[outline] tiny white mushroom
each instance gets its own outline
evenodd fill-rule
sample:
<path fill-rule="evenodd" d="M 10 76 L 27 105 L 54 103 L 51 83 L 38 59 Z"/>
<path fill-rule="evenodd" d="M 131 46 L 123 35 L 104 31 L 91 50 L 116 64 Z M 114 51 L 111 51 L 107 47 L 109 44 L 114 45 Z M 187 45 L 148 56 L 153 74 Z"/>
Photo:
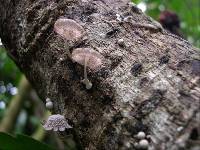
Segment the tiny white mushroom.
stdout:
<path fill-rule="evenodd" d="M 140 133 L 139 131 L 136 137 L 139 139 L 144 139 L 145 137 L 146 136 L 144 132 L 140 131 Z"/>
<path fill-rule="evenodd" d="M 45 105 L 47 109 L 51 110 L 53 107 L 53 102 L 49 99 L 51 98 L 47 98 L 46 100 L 46 104 Z"/>
<path fill-rule="evenodd" d="M 61 57 L 61 58 L 58 59 L 61 61 L 63 61 L 65 59 Z"/>
<path fill-rule="evenodd" d="M 68 123 L 64 116 L 63 116 L 59 114 L 55 114 L 57 115 L 53 115 L 49 116 L 46 122 L 43 126 L 45 130 L 61 131 L 64 131 L 66 129 L 72 128 Z"/>
<path fill-rule="evenodd" d="M 125 45 L 125 43 L 123 39 L 119 39 L 118 42 L 119 46 L 120 46 L 124 47 Z"/>
<path fill-rule="evenodd" d="M 138 144 L 139 148 L 146 149 L 148 148 L 149 144 L 149 142 L 145 139 L 143 139 L 139 141 L 139 146 Z"/>
<path fill-rule="evenodd" d="M 185 128 L 182 126 L 181 126 L 177 128 L 177 131 L 180 132 Z"/>
<path fill-rule="evenodd" d="M 102 67 L 103 56 L 99 53 L 98 52 L 93 50 L 94 49 L 86 48 L 78 48 L 74 50 L 73 49 L 72 56 L 72 60 L 73 60 L 78 63 L 82 65 L 84 65 L 84 80 L 83 78 L 82 83 L 86 85 L 86 89 L 91 89 L 92 87 L 92 83 L 88 80 L 87 75 L 87 69 L 86 71 L 87 67 L 88 67 L 93 70 L 95 70 L 99 68 L 101 65 Z"/>

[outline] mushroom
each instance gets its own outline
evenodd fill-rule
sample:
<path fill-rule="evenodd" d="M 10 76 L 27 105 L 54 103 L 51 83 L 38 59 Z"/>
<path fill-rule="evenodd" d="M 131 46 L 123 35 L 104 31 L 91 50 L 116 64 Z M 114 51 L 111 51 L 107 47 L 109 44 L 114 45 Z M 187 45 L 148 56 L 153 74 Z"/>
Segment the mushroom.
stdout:
<path fill-rule="evenodd" d="M 82 26 L 81 26 L 75 21 L 71 19 L 63 18 L 61 18 L 57 20 L 54 25 L 54 31 L 62 37 L 65 41 L 65 43 L 67 47 L 67 53 L 70 58 L 71 58 L 71 54 L 69 50 L 69 41 L 75 42 L 80 40 L 84 35 L 84 30 Z"/>
<path fill-rule="evenodd" d="M 149 143 L 146 139 L 143 139 L 139 141 L 139 146 L 138 144 L 139 148 L 144 149 L 148 149 Z"/>
<path fill-rule="evenodd" d="M 71 19 L 61 18 L 59 19 L 55 22 L 54 27 L 55 32 L 61 36 L 66 40 L 70 41 L 74 41 L 74 40 L 76 41 L 80 39 L 84 34 L 84 30 L 82 26 L 81 26 L 75 21 Z"/>
<path fill-rule="evenodd" d="M 83 85 L 84 83 L 86 87 L 86 89 L 91 89 L 92 87 L 92 83 L 88 80 L 87 75 L 87 69 L 86 71 L 87 67 L 88 67 L 93 70 L 95 70 L 99 68 L 101 65 L 102 67 L 103 57 L 99 52 L 98 52 L 90 48 L 78 48 L 74 50 L 73 49 L 72 56 L 72 60 L 73 60 L 78 63 L 82 65 L 84 65 L 84 79 L 82 81 Z"/>
<path fill-rule="evenodd" d="M 53 102 L 49 99 L 51 98 L 46 98 L 46 104 L 45 105 L 47 109 L 51 110 L 53 107 Z"/>
<path fill-rule="evenodd" d="M 53 115 L 49 116 L 46 122 L 43 126 L 45 130 L 48 130 L 59 131 L 57 130 L 61 131 L 65 131 L 65 129 L 73 128 L 68 124 L 68 123 L 64 116 L 59 114 L 55 114 L 57 115 Z"/>
<path fill-rule="evenodd" d="M 144 139 L 146 135 L 144 132 L 140 131 L 140 133 L 139 131 L 136 137 L 141 140 L 142 139 Z"/>
<path fill-rule="evenodd" d="M 118 42 L 119 46 L 124 47 L 125 47 L 125 43 L 123 39 L 119 39 Z"/>

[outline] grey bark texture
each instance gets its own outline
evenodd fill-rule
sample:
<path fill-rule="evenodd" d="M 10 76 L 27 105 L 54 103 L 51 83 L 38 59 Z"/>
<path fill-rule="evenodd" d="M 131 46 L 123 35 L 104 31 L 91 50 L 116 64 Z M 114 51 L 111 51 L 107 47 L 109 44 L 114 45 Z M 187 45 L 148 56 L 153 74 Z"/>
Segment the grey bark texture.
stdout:
<path fill-rule="evenodd" d="M 152 138 L 149 139 L 149 149 L 167 150 L 188 149 L 196 150 L 200 148 L 200 52 L 185 40 L 162 29 L 160 25 L 144 14 L 127 0 L 0 0 L 0 36 L 9 54 L 30 81 L 42 99 L 48 97 L 54 102 L 54 107 L 53 112 L 63 114 L 76 131 L 83 149 L 94 150 L 137 149 L 136 144 L 138 140 L 135 136 L 139 131 L 143 131 Z M 68 57 L 64 41 L 53 30 L 53 26 L 56 20 L 61 17 L 65 17 L 74 20 L 85 29 L 86 35 L 81 41 L 69 44 L 70 51 L 76 48 L 88 47 L 92 48 L 102 54 L 105 58 L 104 67 L 95 71 L 88 69 L 88 77 L 93 84 L 92 89 L 86 90 L 84 85 L 80 81 L 83 77 L 83 66 L 74 62 Z M 125 18 L 132 15 L 124 21 L 117 20 L 116 13 Z M 124 40 L 124 45 L 118 43 L 119 38 Z"/>

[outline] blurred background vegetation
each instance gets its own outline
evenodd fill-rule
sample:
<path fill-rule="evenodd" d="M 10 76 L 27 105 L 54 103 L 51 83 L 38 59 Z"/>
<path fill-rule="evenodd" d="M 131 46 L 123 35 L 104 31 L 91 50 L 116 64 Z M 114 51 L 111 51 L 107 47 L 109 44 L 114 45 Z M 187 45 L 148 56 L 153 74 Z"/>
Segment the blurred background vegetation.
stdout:
<path fill-rule="evenodd" d="M 132 0 L 133 2 L 137 4 L 137 6 L 143 10 L 146 14 L 150 16 L 156 20 L 159 20 L 160 13 L 166 10 L 171 11 L 177 14 L 180 20 L 180 29 L 182 33 L 184 38 L 186 39 L 195 46 L 200 48 L 200 0 Z"/>
<path fill-rule="evenodd" d="M 62 147 L 62 141 L 60 141 L 54 133 L 46 133 L 41 126 L 41 122 L 45 117 L 47 113 L 44 108 L 44 105 L 35 92 L 30 86 L 23 75 L 13 62 L 7 55 L 0 40 L 0 130 L 6 132 L 14 134 L 18 133 L 27 135 L 32 137 L 37 140 L 45 142 L 54 147 Z M 142 11 L 156 20 L 159 20 L 159 17 L 162 11 L 166 10 L 171 11 L 177 14 L 180 20 L 180 29 L 183 36 L 186 39 L 195 46 L 200 48 L 200 14 L 199 10 L 200 4 L 200 0 L 133 0 Z M 68 142 L 71 144 L 68 144 L 69 148 L 67 149 L 74 149 L 71 141 Z"/>

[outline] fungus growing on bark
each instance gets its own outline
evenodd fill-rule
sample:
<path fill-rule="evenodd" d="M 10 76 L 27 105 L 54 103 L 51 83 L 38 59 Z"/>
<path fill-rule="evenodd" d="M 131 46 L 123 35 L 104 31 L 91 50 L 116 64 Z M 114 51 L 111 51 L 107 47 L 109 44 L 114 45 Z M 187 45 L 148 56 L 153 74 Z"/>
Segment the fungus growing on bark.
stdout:
<path fill-rule="evenodd" d="M 65 44 L 67 45 L 67 53 L 70 58 L 71 58 L 71 53 L 70 53 L 68 44 L 70 41 L 73 42 L 79 41 L 84 35 L 84 31 L 83 27 L 79 25 L 76 21 L 75 21 L 71 19 L 61 18 L 57 20 L 54 25 L 54 31 L 58 34 L 65 40 Z"/>
<path fill-rule="evenodd" d="M 144 149 L 148 149 L 149 143 L 146 139 L 143 139 L 139 141 L 139 146 L 138 144 L 139 148 Z"/>
<path fill-rule="evenodd" d="M 80 39 L 83 35 L 84 34 L 84 30 L 82 26 L 81 26 L 75 21 L 71 19 L 61 18 L 59 19 L 55 22 L 54 27 L 55 32 L 61 36 L 66 40 L 72 41 L 75 40 L 75 41 Z"/>
<path fill-rule="evenodd" d="M 68 123 L 64 116 L 63 116 L 59 114 L 55 114 L 57 115 L 53 115 L 49 116 L 46 122 L 43 126 L 45 130 L 61 131 L 65 131 L 65 129 L 73 128 L 68 124 Z"/>
<path fill-rule="evenodd" d="M 94 49 L 86 48 L 78 48 L 74 50 L 73 49 L 72 55 L 72 59 L 78 63 L 82 65 L 84 65 L 84 79 L 82 80 L 82 84 L 83 82 L 86 86 L 86 89 L 91 89 L 92 87 L 92 83 L 88 80 L 87 75 L 87 73 L 86 68 L 88 67 L 93 70 L 97 70 L 101 65 L 102 67 L 103 57 L 100 53 L 97 53 L 99 52 L 92 50 Z"/>
<path fill-rule="evenodd" d="M 118 42 L 119 46 L 124 47 L 125 47 L 125 43 L 123 39 L 119 39 Z"/>
<path fill-rule="evenodd" d="M 140 133 L 139 131 L 136 137 L 139 139 L 144 139 L 146 135 L 144 132 L 140 131 Z"/>
<path fill-rule="evenodd" d="M 51 110 L 53 107 L 53 102 L 49 99 L 51 98 L 47 98 L 46 100 L 46 104 L 45 105 L 47 109 Z"/>

